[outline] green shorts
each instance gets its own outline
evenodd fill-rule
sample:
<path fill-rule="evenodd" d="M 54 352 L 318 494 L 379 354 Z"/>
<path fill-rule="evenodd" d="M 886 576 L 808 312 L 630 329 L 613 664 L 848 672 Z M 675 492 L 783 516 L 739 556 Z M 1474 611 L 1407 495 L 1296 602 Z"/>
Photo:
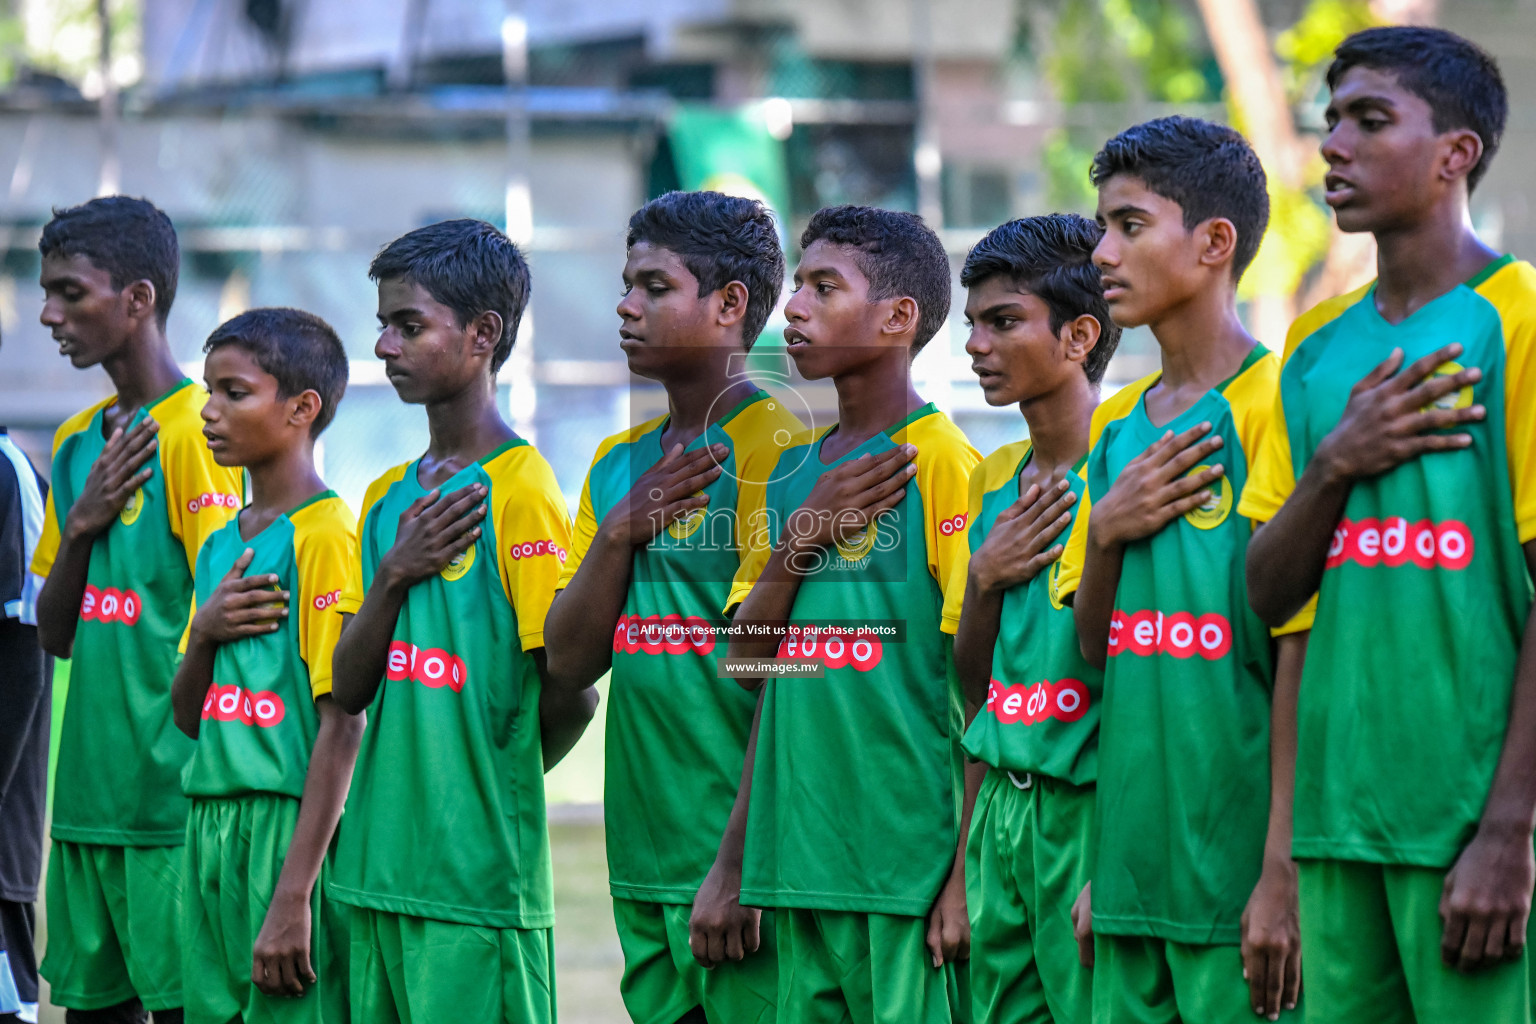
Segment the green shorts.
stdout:
<path fill-rule="evenodd" d="M 1021 789 L 1009 772 L 992 767 L 985 777 L 975 805 L 966 851 L 966 891 L 971 930 L 970 985 L 974 1020 L 1010 1024 L 1025 1022 L 1087 1024 L 1091 1016 L 1093 972 L 1081 966 L 1071 918 L 1072 906 L 1092 875 L 1091 843 L 1095 800 L 1094 786 L 1078 787 L 1043 776 L 1017 776 L 1029 786 Z"/>
<path fill-rule="evenodd" d="M 352 1020 L 372 1024 L 551 1024 L 556 1020 L 553 929 L 497 929 L 350 906 L 350 999 Z"/>
<path fill-rule="evenodd" d="M 635 1024 L 672 1024 L 695 1007 L 701 1007 L 709 1024 L 767 1024 L 775 1019 L 777 992 L 777 955 L 774 940 L 774 911 L 762 912 L 760 948 L 740 962 L 727 962 L 707 971 L 692 956 L 689 941 L 690 905 L 644 902 L 614 897 L 614 918 L 625 961 L 620 990 L 627 1011 Z"/>
<path fill-rule="evenodd" d="M 137 997 L 148 1010 L 167 1010 L 182 1004 L 181 947 L 178 934 L 179 902 L 183 884 L 184 852 L 180 845 L 141 847 L 112 846 L 55 840 L 50 851 L 46 885 L 47 950 L 40 972 L 49 980 L 53 1004 L 82 1011 L 109 1007 Z"/>
<path fill-rule="evenodd" d="M 939 1024 L 969 1020 L 969 999 L 955 965 L 933 968 L 926 945 L 927 918 L 845 911 L 781 908 L 775 912 L 779 958 L 778 1019 L 786 1024 Z"/>
<path fill-rule="evenodd" d="M 1190 945 L 1149 937 L 1096 935 L 1092 1017 L 1094 1024 L 1252 1024 L 1263 1019 L 1254 1014 L 1248 983 L 1244 980 L 1240 948 L 1236 945 Z M 1279 1021 L 1299 1021 L 1304 1006 L 1317 998 L 1310 989 L 1295 1011 L 1281 1011 Z M 1358 1018 L 1341 1015 L 1327 1018 L 1337 1024 L 1374 1021 L 1372 1016 Z M 1310 971 L 1315 960 L 1306 957 L 1304 970 Z M 1303 984 L 1311 986 L 1310 973 Z"/>
<path fill-rule="evenodd" d="M 1381 1024 L 1456 1024 L 1487 1021 L 1526 1024 L 1532 1020 L 1530 946 L 1520 961 L 1466 975 L 1443 964 L 1440 951 L 1443 924 L 1438 911 L 1447 869 L 1321 860 L 1298 861 L 1304 977 L 1310 1021 L 1367 1020 Z M 1536 941 L 1536 928 L 1528 929 L 1529 941 Z"/>
<path fill-rule="evenodd" d="M 298 817 L 299 801 L 288 796 L 261 794 L 229 799 L 194 798 L 189 815 L 186 848 L 188 886 L 182 902 L 182 966 L 186 996 L 184 1006 L 186 1024 L 226 1024 L 237 1016 L 245 1024 L 341 1022 L 347 1020 L 346 955 L 349 940 L 344 921 L 345 906 L 321 898 L 328 871 L 324 864 L 310 901 L 311 935 L 310 964 L 318 979 L 301 997 L 267 997 L 252 982 L 253 948 L 263 924 Z"/>

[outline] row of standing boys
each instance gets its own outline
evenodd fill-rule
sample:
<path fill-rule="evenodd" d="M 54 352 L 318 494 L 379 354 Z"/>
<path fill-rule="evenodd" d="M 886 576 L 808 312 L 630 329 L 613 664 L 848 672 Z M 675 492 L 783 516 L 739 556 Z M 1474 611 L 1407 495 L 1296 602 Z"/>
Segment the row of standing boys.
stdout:
<path fill-rule="evenodd" d="M 758 202 L 708 192 L 668 193 L 629 222 L 619 338 L 631 371 L 665 387 L 669 411 L 601 443 L 571 519 L 550 465 L 498 412 L 496 384 L 533 286 L 524 256 L 490 224 L 451 220 L 404 234 L 376 256 L 380 359 L 401 401 L 426 407 L 430 445 L 371 484 L 358 516 L 318 476 L 313 450 L 347 388 L 347 354 L 327 323 L 297 309 L 252 309 L 208 337 L 202 386 L 183 378 L 164 336 L 179 264 L 171 222 L 147 201 L 111 196 L 58 212 L 41 233 L 43 321 L 75 367 L 104 367 L 116 392 L 58 429 L 46 506 L 27 460 L 0 438 L 17 484 L 0 474 L 5 717 L 0 822 L 41 820 L 36 741 L 47 706 L 43 651 L 72 660 L 55 780 L 43 974 L 71 1022 L 554 1021 L 553 884 L 542 775 L 571 750 L 596 711 L 596 681 L 609 672 L 604 820 L 625 1006 L 638 1024 L 1001 1022 L 1533 1021 L 1526 935 L 1536 874 L 1536 662 L 1525 650 L 1536 539 L 1536 268 L 1487 248 L 1469 227 L 1468 199 L 1498 147 L 1508 105 L 1497 66 L 1475 45 L 1439 29 L 1379 28 L 1346 39 L 1328 73 L 1327 196 L 1342 229 L 1376 236 L 1378 280 L 1305 313 L 1274 352 L 1242 327 L 1235 294 L 1270 217 L 1265 173 L 1240 133 L 1196 118 L 1165 117 L 1121 131 L 1093 159 L 1098 222 L 1062 213 L 1007 222 L 975 244 L 962 269 L 972 365 L 988 404 L 1019 406 L 1029 437 L 983 457 L 911 381 L 911 361 L 950 315 L 951 269 L 941 240 L 914 215 L 858 206 L 820 210 L 802 233 L 783 339 L 801 377 L 833 383 L 838 420 L 817 426 L 792 390 L 764 391 L 742 366 L 777 303 L 786 268 L 773 218 Z M 0 1012 L 27 1000 L 31 893 L 0 890 Z M 1100 401 L 1100 384 L 1124 327 L 1150 327 L 1162 367 Z"/>

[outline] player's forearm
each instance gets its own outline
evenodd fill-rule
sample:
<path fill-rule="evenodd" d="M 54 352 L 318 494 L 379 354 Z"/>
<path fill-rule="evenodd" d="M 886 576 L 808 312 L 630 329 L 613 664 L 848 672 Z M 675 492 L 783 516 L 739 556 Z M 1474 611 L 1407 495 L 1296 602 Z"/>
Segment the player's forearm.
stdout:
<path fill-rule="evenodd" d="M 1326 459 L 1313 459 L 1274 518 L 1257 529 L 1249 541 L 1246 558 L 1246 577 L 1249 602 L 1256 614 L 1271 627 L 1280 627 L 1297 614 L 1319 587 L 1335 528 L 1342 516 L 1352 482 L 1330 469 Z"/>
<path fill-rule="evenodd" d="M 963 695 L 968 705 L 978 707 L 985 703 L 992 675 L 992 666 L 1002 607 L 1002 592 L 982 586 L 976 572 L 968 573 L 963 606 L 954 641 L 954 657 Z"/>
<path fill-rule="evenodd" d="M 542 683 L 539 711 L 540 715 L 541 749 L 544 770 L 548 772 L 566 756 L 576 744 L 594 718 L 599 699 L 596 689 L 591 686 L 575 690 L 564 690 L 550 685 L 550 674 L 544 648 L 536 648 L 527 653 L 534 658 Z"/>
<path fill-rule="evenodd" d="M 381 572 L 374 580 L 361 606 L 344 627 L 333 653 L 333 697 L 342 710 L 354 715 L 362 712 L 374 699 L 387 668 L 389 647 L 408 588 L 393 582 Z"/>
<path fill-rule="evenodd" d="M 545 621 L 544 632 L 552 687 L 567 692 L 578 692 L 589 686 L 611 667 L 614 631 L 622 614 L 632 574 L 633 550 L 629 545 L 614 543 L 600 528 L 575 575 L 556 596 Z"/>
<path fill-rule="evenodd" d="M 61 538 L 60 547 L 37 598 L 38 639 L 41 646 L 49 654 L 59 658 L 70 658 L 86 587 L 93 537 L 67 530 Z"/>
<path fill-rule="evenodd" d="M 1123 548 L 1117 545 L 1099 546 L 1090 539 L 1087 547 L 1081 579 L 1073 600 L 1074 625 L 1078 634 L 1081 652 L 1090 665 L 1102 669 L 1106 666 L 1111 621 L 1114 613 L 1114 604 L 1123 565 Z"/>
<path fill-rule="evenodd" d="M 744 857 L 745 837 L 748 820 L 757 741 L 766 689 L 759 691 L 758 698 L 744 753 L 743 766 L 737 793 L 722 836 L 714 867 L 734 884 L 734 888 L 739 891 Z"/>
<path fill-rule="evenodd" d="M 1498 836 L 1514 836 L 1527 843 L 1536 826 L 1536 605 L 1528 615 L 1518 658 L 1507 729 L 1492 785 L 1479 825 L 1479 831 Z M 1524 545 L 1528 570 L 1536 575 L 1536 540 Z"/>
<path fill-rule="evenodd" d="M 299 813 L 274 892 L 274 899 L 287 898 L 304 901 L 309 899 L 344 808 L 365 723 L 365 716 L 348 714 L 331 698 L 322 695 L 317 701 L 320 723 L 306 776 Z"/>
<path fill-rule="evenodd" d="M 217 646 L 193 633 L 189 636 L 187 651 L 181 659 L 172 683 L 171 696 L 174 723 L 178 729 L 193 739 L 197 739 L 200 733 L 201 709 L 213 680 L 213 671 Z"/>
<path fill-rule="evenodd" d="M 1272 695 L 1270 732 L 1270 805 L 1265 847 L 1265 865 L 1292 865 L 1291 849 L 1297 742 L 1297 723 L 1299 688 L 1309 633 L 1301 632 L 1280 637 L 1277 642 L 1275 683 Z"/>
<path fill-rule="evenodd" d="M 965 855 L 975 806 L 980 789 L 989 767 L 984 763 L 967 759 L 964 764 L 964 787 L 959 825 L 957 848 L 951 874 L 964 878 Z M 968 720 L 973 720 L 975 713 L 968 708 Z"/>

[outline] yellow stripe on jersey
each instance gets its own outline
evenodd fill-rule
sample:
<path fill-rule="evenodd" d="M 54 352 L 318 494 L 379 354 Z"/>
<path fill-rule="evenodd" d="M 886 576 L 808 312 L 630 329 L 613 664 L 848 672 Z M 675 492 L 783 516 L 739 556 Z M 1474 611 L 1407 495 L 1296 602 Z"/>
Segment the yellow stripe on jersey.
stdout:
<path fill-rule="evenodd" d="M 54 490 L 50 488 L 46 498 L 43 528 L 33 555 L 30 571 L 41 578 L 47 576 L 57 555 L 61 540 L 59 520 L 54 503 Z M 116 402 L 115 394 L 71 416 L 61 424 L 54 436 L 52 455 L 55 459 L 61 447 L 68 438 L 85 430 L 97 412 Z"/>
<path fill-rule="evenodd" d="M 1511 261 L 1477 286 L 1476 291 L 1494 306 L 1500 316 L 1505 342 L 1505 418 L 1507 457 L 1518 539 L 1523 544 L 1536 538 L 1536 269 L 1524 261 Z"/>
<path fill-rule="evenodd" d="M 765 487 L 764 505 L 759 511 L 751 513 L 745 523 L 745 537 L 742 543 L 741 564 L 732 582 L 723 613 L 731 617 L 762 574 L 774 546 L 780 537 L 772 531 L 775 525 L 782 526 L 766 507 L 766 491 Z M 812 446 L 833 428 L 835 424 L 820 428 L 807 428 L 792 438 L 787 447 Z M 813 448 L 807 458 L 818 458 Z"/>
<path fill-rule="evenodd" d="M 180 389 L 148 408 L 149 414 L 158 422 L 158 453 L 164 479 L 171 533 L 182 543 L 190 571 L 195 573 L 197 555 L 204 541 L 236 516 L 244 501 L 244 469 L 218 466 L 202 433 L 201 410 L 208 398 L 205 388 L 194 384 Z"/>
<path fill-rule="evenodd" d="M 632 428 L 613 435 L 601 442 L 594 456 L 583 484 L 576 518 L 572 531 L 572 541 L 557 580 L 557 589 L 563 589 L 574 576 L 594 540 L 598 525 L 592 503 L 590 491 L 592 470 L 618 445 L 631 443 L 655 427 L 667 417 L 663 414 Z"/>
<path fill-rule="evenodd" d="M 311 694 L 315 699 L 332 691 L 332 656 L 343 625 L 343 616 L 356 613 L 363 599 L 356 519 L 343 500 L 334 497 L 304 506 L 291 516 L 294 532 L 293 541 L 297 571 L 297 592 L 290 596 L 290 609 L 297 612 L 299 652 L 309 672 Z"/>
<path fill-rule="evenodd" d="M 1280 389 L 1276 385 L 1274 396 L 1274 429 L 1268 430 L 1260 447 L 1250 452 L 1247 480 L 1238 504 L 1239 514 L 1257 523 L 1268 522 L 1296 487 L 1294 463 Z M 1369 284 L 1348 293 L 1322 302 L 1296 319 L 1289 329 L 1281 364 L 1282 368 L 1302 342 L 1355 305 L 1370 288 Z"/>
<path fill-rule="evenodd" d="M 806 429 L 797 417 L 778 398 L 768 397 L 753 402 L 724 425 L 723 430 L 731 439 L 735 459 L 737 482 L 736 528 L 738 550 L 750 551 L 749 536 L 761 523 L 766 500 L 766 489 L 781 456 L 791 447 L 800 443 Z"/>
<path fill-rule="evenodd" d="M 1086 552 L 1087 534 L 1091 509 L 1094 496 L 1085 489 L 1080 505 L 1076 510 L 1061 560 L 1061 567 L 1054 583 L 1055 591 L 1053 597 L 1058 604 L 1067 596 L 1074 594 L 1079 585 Z M 1091 418 L 1089 443 L 1091 452 L 1109 424 L 1123 418 L 1134 410 L 1144 394 L 1162 375 L 1159 370 L 1124 387 L 1099 405 Z"/>
<path fill-rule="evenodd" d="M 917 447 L 915 484 L 924 506 L 924 531 L 929 571 L 944 594 L 950 585 L 955 567 L 968 550 L 966 540 L 969 476 L 982 459 L 964 434 L 948 417 L 941 414 L 930 414 L 917 419 L 891 437 L 896 444 L 910 443 Z"/>
<path fill-rule="evenodd" d="M 363 523 L 374 505 L 383 498 L 390 488 L 403 479 L 414 462 L 407 462 L 393 467 L 377 478 L 367 488 L 358 519 L 359 524 Z"/>
<path fill-rule="evenodd" d="M 544 622 L 558 585 L 563 559 L 568 558 L 572 542 L 570 519 L 554 473 L 546 460 L 532 445 L 516 445 L 483 465 L 491 482 L 488 513 L 494 525 L 498 546 L 497 559 L 504 590 L 517 618 L 521 648 L 526 651 L 542 647 Z"/>
<path fill-rule="evenodd" d="M 956 633 L 962 612 L 971 552 L 969 534 L 976 526 L 985 496 L 1007 485 L 1016 478 L 1016 472 L 1030 449 L 1032 443 L 1028 439 L 1004 445 L 983 459 L 970 474 L 964 538 L 947 587 L 941 620 L 941 630 L 952 635 Z"/>

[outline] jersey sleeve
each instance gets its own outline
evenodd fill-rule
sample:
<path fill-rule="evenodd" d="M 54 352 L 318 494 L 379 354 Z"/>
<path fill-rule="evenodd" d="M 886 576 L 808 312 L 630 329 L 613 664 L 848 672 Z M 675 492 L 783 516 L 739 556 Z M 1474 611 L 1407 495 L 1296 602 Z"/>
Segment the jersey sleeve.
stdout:
<path fill-rule="evenodd" d="M 571 522 L 551 469 L 533 452 L 528 456 L 539 461 L 531 465 L 527 457 L 516 464 L 523 470 L 512 470 L 511 478 L 493 482 L 499 567 L 505 592 L 515 612 L 521 648 L 526 651 L 544 646 L 543 625 L 558 585 L 561 568 L 572 546 Z"/>
<path fill-rule="evenodd" d="M 340 635 L 345 615 L 355 614 L 362 602 L 360 563 L 356 530 L 349 513 L 344 517 L 330 517 L 315 529 L 307 530 L 296 539 L 297 593 L 290 596 L 290 608 L 297 612 L 299 652 L 308 669 L 311 694 L 315 699 L 332 692 L 332 665 L 334 649 Z"/>
<path fill-rule="evenodd" d="M 1498 302 L 1504 329 L 1506 366 L 1504 405 L 1507 457 L 1516 526 L 1520 543 L 1524 544 L 1536 539 L 1536 312 L 1529 307 L 1536 298 L 1529 289 L 1536 284 L 1536 272 L 1518 275 L 1527 279 L 1521 302 Z"/>
<path fill-rule="evenodd" d="M 1277 373 L 1271 396 L 1266 401 L 1264 415 L 1259 415 L 1257 410 L 1246 419 L 1243 441 L 1248 461 L 1246 481 L 1238 503 L 1238 514 L 1256 523 L 1268 522 L 1276 513 L 1296 488 L 1296 475 L 1283 396 Z M 1305 325 L 1300 320 L 1291 327 L 1286 346 L 1287 358 L 1299 343 L 1298 330 Z"/>
<path fill-rule="evenodd" d="M 914 440 L 919 447 L 917 485 L 924 502 L 924 530 L 929 571 L 946 597 L 951 588 L 956 567 L 968 561 L 969 550 L 966 535 L 969 481 L 973 471 L 980 462 L 979 455 L 961 436 L 942 444 L 939 452 L 923 457 L 924 447 L 932 447 L 932 441 Z"/>
<path fill-rule="evenodd" d="M 563 589 L 573 578 L 595 538 L 598 525 L 591 497 L 591 485 L 592 475 L 590 470 L 583 484 L 576 517 L 571 532 L 571 544 L 557 578 L 556 589 Z"/>
<path fill-rule="evenodd" d="M 238 514 L 243 502 L 243 469 L 220 467 L 213 459 L 200 434 L 184 426 L 182 429 L 161 429 L 159 454 L 164 479 L 171 532 L 184 547 L 189 569 L 195 569 L 198 552 L 205 540 Z"/>
<path fill-rule="evenodd" d="M 945 590 L 945 597 L 941 619 L 941 631 L 952 635 L 957 633 L 962 610 L 970 557 L 986 537 L 978 522 L 985 490 L 985 480 L 982 470 L 979 466 L 970 473 L 964 530 L 965 539 L 954 562 L 949 583 Z"/>
<path fill-rule="evenodd" d="M 31 561 L 30 572 L 40 579 L 47 577 L 56 558 L 61 544 L 63 517 L 68 511 L 68 501 L 63 502 L 64 508 L 59 508 L 56 501 L 67 473 L 60 460 L 60 453 L 67 440 L 84 429 L 100 406 L 96 406 L 75 415 L 60 426 L 55 434 L 52 451 L 52 467 L 53 485 L 49 487 L 46 497 L 41 533 Z"/>
<path fill-rule="evenodd" d="M 764 483 L 748 495 L 745 485 L 738 496 L 737 540 L 740 553 L 740 564 L 730 587 L 726 603 L 722 611 L 727 617 L 732 616 L 762 574 L 777 538 L 773 525 L 778 518 L 771 504 L 768 486 Z M 766 481 L 778 477 L 778 463 L 776 459 L 772 473 L 755 475 Z"/>
<path fill-rule="evenodd" d="M 1052 584 L 1053 598 L 1058 604 L 1077 590 L 1080 584 L 1085 562 L 1089 522 L 1095 493 L 1108 488 L 1106 457 L 1104 450 L 1096 443 L 1090 451 L 1083 471 L 1085 486 L 1071 524 L 1059 562 L 1060 567 Z"/>

